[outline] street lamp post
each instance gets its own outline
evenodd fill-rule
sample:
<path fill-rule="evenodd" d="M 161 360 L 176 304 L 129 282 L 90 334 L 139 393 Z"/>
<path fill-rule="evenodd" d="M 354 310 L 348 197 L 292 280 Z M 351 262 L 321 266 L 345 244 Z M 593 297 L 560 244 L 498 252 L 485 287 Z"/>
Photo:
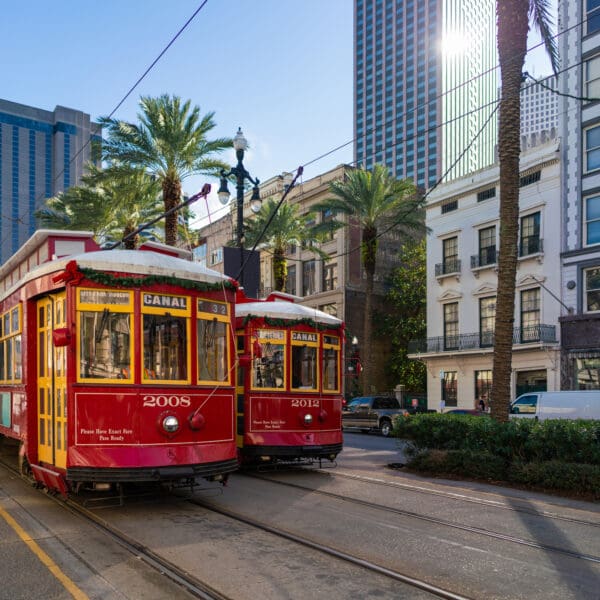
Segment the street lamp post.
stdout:
<path fill-rule="evenodd" d="M 218 191 L 218 198 L 223 205 L 227 205 L 230 199 L 230 193 L 227 184 L 227 178 L 233 175 L 236 177 L 237 224 L 236 235 L 236 244 L 240 251 L 240 259 L 239 282 L 243 287 L 244 245 L 243 216 L 243 208 L 245 184 L 245 180 L 249 181 L 253 186 L 253 190 L 250 202 L 252 211 L 256 213 L 260 210 L 261 201 L 259 191 L 259 180 L 251 177 L 249 173 L 245 168 L 243 164 L 244 153 L 248 145 L 240 127 L 233 140 L 233 146 L 236 152 L 237 161 L 237 165 L 231 168 L 229 172 L 221 171 L 220 187 Z"/>

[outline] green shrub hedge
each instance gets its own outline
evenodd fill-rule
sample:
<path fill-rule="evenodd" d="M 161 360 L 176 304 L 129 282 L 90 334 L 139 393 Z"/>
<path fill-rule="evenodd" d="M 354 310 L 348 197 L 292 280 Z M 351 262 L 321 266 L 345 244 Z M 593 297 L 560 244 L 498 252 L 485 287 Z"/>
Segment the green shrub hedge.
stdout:
<path fill-rule="evenodd" d="M 502 481 L 544 489 L 567 491 L 600 500 L 600 421 L 582 420 L 554 420 L 538 421 L 527 419 L 515 419 L 502 424 L 490 418 L 466 415 L 438 414 L 420 414 L 397 420 L 395 427 L 396 436 L 408 441 L 407 453 L 411 458 L 409 467 L 422 471 L 488 480 Z"/>

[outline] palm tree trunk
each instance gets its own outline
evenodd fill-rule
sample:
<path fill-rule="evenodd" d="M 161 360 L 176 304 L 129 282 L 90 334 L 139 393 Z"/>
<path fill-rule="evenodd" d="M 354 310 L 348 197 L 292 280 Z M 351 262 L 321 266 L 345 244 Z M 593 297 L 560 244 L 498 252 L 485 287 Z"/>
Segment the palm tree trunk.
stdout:
<path fill-rule="evenodd" d="M 285 256 L 285 249 L 275 247 L 273 254 L 273 266 L 275 290 L 283 292 L 285 290 L 287 275 L 287 262 Z"/>
<path fill-rule="evenodd" d="M 181 182 L 177 176 L 170 175 L 164 178 L 162 185 L 164 207 L 166 212 L 175 207 L 181 202 Z M 172 246 L 176 246 L 178 237 L 177 233 L 178 213 L 174 212 L 165 217 L 165 244 Z"/>
<path fill-rule="evenodd" d="M 518 250 L 520 126 L 520 93 L 527 40 L 529 0 L 497 0 L 498 48 L 501 71 L 501 96 L 499 118 L 500 207 L 500 245 L 493 367 L 493 384 L 490 403 L 492 416 L 498 421 L 507 421 L 511 392 L 512 353 L 514 320 L 515 286 Z"/>
<path fill-rule="evenodd" d="M 377 237 L 377 233 L 376 229 L 363 229 L 363 236 L 362 256 L 366 277 L 363 340 L 362 344 L 363 350 L 361 358 L 363 385 L 363 395 L 370 395 L 371 389 L 373 368 L 372 351 L 373 344 L 372 335 L 372 305 L 375 269 L 376 265 Z"/>

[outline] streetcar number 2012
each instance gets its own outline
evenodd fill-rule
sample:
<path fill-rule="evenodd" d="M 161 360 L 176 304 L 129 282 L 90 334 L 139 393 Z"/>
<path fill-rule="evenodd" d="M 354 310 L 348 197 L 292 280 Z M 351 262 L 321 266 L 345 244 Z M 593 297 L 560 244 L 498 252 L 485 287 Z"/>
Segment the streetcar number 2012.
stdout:
<path fill-rule="evenodd" d="M 320 405 L 320 401 L 317 399 L 301 399 L 295 398 L 291 400 L 292 404 L 292 407 L 305 408 L 313 407 L 317 409 Z"/>
<path fill-rule="evenodd" d="M 166 395 L 146 395 L 143 399 L 143 407 L 168 407 L 172 408 L 181 407 L 189 407 L 191 404 L 191 398 L 186 395 L 179 396 L 175 395 L 168 396 Z"/>

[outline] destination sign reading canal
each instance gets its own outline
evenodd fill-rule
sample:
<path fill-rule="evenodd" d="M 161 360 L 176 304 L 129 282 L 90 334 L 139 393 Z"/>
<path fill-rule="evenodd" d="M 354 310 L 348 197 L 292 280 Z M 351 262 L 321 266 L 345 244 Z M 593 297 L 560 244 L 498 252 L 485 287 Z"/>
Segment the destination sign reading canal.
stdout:
<path fill-rule="evenodd" d="M 147 307 L 157 307 L 177 309 L 187 309 L 187 297 L 174 296 L 148 293 L 143 293 L 143 305 Z"/>
<path fill-rule="evenodd" d="M 313 333 L 299 332 L 292 332 L 292 341 L 318 342 L 317 334 Z"/>

